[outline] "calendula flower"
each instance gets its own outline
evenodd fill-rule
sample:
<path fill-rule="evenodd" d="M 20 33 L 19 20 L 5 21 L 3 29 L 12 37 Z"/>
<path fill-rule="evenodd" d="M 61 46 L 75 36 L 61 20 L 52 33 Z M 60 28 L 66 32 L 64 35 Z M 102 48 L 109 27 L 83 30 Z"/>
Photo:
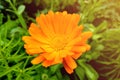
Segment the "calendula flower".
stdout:
<path fill-rule="evenodd" d="M 30 55 L 38 54 L 36 55 L 39 55 L 30 62 L 33 64 L 37 64 L 42 63 L 42 65 L 46 67 L 57 64 L 62 63 L 66 71 L 67 71 L 70 75 L 73 71 L 77 66 L 76 62 L 74 61 L 77 59 L 86 51 L 90 49 L 90 46 L 86 43 L 89 37 L 90 38 L 92 34 L 91 32 L 82 32 L 83 27 L 82 25 L 78 26 L 78 23 L 80 19 L 80 16 L 77 14 L 68 14 L 66 11 L 62 12 L 57 12 L 55 13 L 51 11 L 49 11 L 48 14 L 42 14 L 36 18 L 36 23 L 31 23 L 29 30 L 30 36 L 25 36 L 24 35 L 23 40 L 25 43 L 24 48 L 25 48 L 27 53 Z"/>

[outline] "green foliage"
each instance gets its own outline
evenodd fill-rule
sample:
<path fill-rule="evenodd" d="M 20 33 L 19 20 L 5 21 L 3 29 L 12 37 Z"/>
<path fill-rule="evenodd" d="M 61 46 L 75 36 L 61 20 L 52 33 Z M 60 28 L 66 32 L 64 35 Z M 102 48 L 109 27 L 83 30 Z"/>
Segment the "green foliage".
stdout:
<path fill-rule="evenodd" d="M 120 3 L 119 0 L 0 0 L 0 69 L 0 80 L 73 80 L 71 79 L 78 80 L 97 80 L 102 76 L 108 77 L 107 78 L 107 80 L 119 80 L 120 76 L 120 61 L 120 48 L 119 50 L 120 44 L 120 37 L 119 39 L 120 31 L 120 11 L 119 7 Z M 38 15 L 41 13 L 46 13 L 50 10 L 57 11 L 62 11 L 67 9 L 65 8 L 72 6 L 74 9 L 77 8 L 77 13 L 81 15 L 81 19 L 80 24 L 84 24 L 84 30 L 88 32 L 88 30 L 93 32 L 93 35 L 89 42 L 88 42 L 91 46 L 91 50 L 85 53 L 76 61 L 78 65 L 78 66 L 75 70 L 75 71 L 72 75 L 68 75 L 65 71 L 64 73 L 63 67 L 61 64 L 50 66 L 52 67 L 46 68 L 42 67 L 41 64 L 37 65 L 32 65 L 30 62 L 33 57 L 27 55 L 23 47 L 24 43 L 22 41 L 22 36 L 27 35 L 28 35 L 27 28 L 27 23 L 32 22 L 30 21 L 35 22 L 35 20 L 33 16 L 29 16 L 28 13 L 30 13 L 33 15 Z M 101 67 L 98 68 L 102 71 L 106 71 L 104 72 L 99 72 L 99 73 L 95 70 L 94 65 L 91 65 L 90 61 L 94 61 L 93 60 L 97 62 L 98 63 L 103 65 L 101 69 Z M 31 11 L 27 11 L 27 9 L 30 5 L 34 4 L 33 8 L 36 12 Z"/>
<path fill-rule="evenodd" d="M 35 6 L 41 6 L 39 5 L 43 6 L 44 9 L 56 11 L 62 9 L 63 9 L 67 6 L 69 5 L 73 5 L 76 1 L 77 0 L 28 0 L 30 1 L 26 0 L 24 0 L 26 1 L 24 2 L 29 4 L 33 2 L 37 5 Z"/>
<path fill-rule="evenodd" d="M 81 23 L 89 23 L 93 21 L 96 17 L 97 16 L 95 16 L 98 11 L 101 11 L 101 7 L 103 6 L 101 6 L 104 1 L 107 1 L 105 0 L 98 0 L 100 1 L 94 0 L 78 0 L 78 2 L 80 5 L 80 9 L 81 19 Z"/>
<path fill-rule="evenodd" d="M 88 80 L 97 80 L 98 79 L 98 75 L 96 71 L 88 64 L 86 63 L 82 60 L 78 60 L 78 64 L 79 64 L 82 69 L 83 67 L 84 72 L 82 72 L 86 74 L 84 75 L 86 75 Z M 83 75 L 83 74 L 82 73 L 82 75 Z"/>
<path fill-rule="evenodd" d="M 77 61 L 79 66 L 77 67 L 75 71 L 80 80 L 98 80 L 99 75 L 98 74 L 94 69 L 94 68 L 85 62 L 85 60 L 81 60 L 83 59 Z"/>
<path fill-rule="evenodd" d="M 119 38 L 120 32 L 120 28 L 116 28 L 118 29 L 110 29 L 106 31 L 103 35 L 104 36 L 103 41 L 102 41 L 105 47 L 105 48 L 102 52 L 101 56 L 100 57 L 97 61 L 98 62 L 101 64 L 102 64 L 106 65 L 102 67 L 104 68 L 101 68 L 102 71 L 106 70 L 106 72 L 104 72 L 104 75 L 100 74 L 103 76 L 107 77 L 109 79 L 107 80 L 111 80 L 115 79 L 116 80 L 120 78 L 120 72 L 119 74 L 120 70 L 119 71 L 120 67 L 120 61 L 119 63 L 120 59 L 120 48 L 119 50 L 120 44 L 120 36 Z"/>
<path fill-rule="evenodd" d="M 119 27 L 120 25 L 120 9 L 118 5 L 120 5 L 120 1 L 116 0 L 115 1 L 113 0 L 108 0 L 110 1 L 105 1 L 102 5 L 101 4 L 102 8 L 101 7 L 102 11 L 98 11 L 97 14 L 96 12 L 97 18 L 101 18 L 101 17 L 107 20 L 108 22 L 109 20 L 109 24 L 108 27 L 113 28 Z"/>

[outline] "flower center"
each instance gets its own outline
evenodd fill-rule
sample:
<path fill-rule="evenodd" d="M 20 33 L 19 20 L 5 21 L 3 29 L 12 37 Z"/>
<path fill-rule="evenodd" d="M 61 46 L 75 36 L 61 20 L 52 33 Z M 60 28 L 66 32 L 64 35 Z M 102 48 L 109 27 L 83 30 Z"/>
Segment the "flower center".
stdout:
<path fill-rule="evenodd" d="M 57 36 L 53 38 L 50 45 L 55 51 L 59 51 L 64 49 L 67 43 L 67 39 L 66 41 L 65 36 L 64 37 L 60 36 Z"/>

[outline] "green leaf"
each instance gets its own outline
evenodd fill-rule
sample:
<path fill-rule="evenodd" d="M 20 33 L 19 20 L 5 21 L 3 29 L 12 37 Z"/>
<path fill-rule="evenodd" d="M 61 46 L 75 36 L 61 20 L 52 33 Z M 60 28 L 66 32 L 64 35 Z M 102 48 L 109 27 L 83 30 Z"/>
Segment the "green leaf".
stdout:
<path fill-rule="evenodd" d="M 95 40 L 97 40 L 103 36 L 100 34 L 96 34 L 94 35 L 93 35 L 92 39 Z"/>
<path fill-rule="evenodd" d="M 2 24 L 3 20 L 3 14 L 0 14 L 0 26 Z"/>
<path fill-rule="evenodd" d="M 61 64 L 58 64 L 54 65 L 50 67 L 51 73 L 52 74 L 53 74 L 60 68 Z"/>
<path fill-rule="evenodd" d="M 95 32 L 97 33 L 101 32 L 107 28 L 107 21 L 103 21 L 99 26 L 98 25 Z"/>
<path fill-rule="evenodd" d="M 104 46 L 101 44 L 97 45 L 98 46 L 94 49 L 100 51 L 104 49 Z"/>
<path fill-rule="evenodd" d="M 71 80 L 69 76 L 67 75 L 63 75 L 65 76 L 58 80 Z"/>
<path fill-rule="evenodd" d="M 53 75 L 55 76 L 50 77 L 50 80 L 58 80 L 57 76 Z"/>
<path fill-rule="evenodd" d="M 17 36 L 21 35 L 24 35 L 22 34 L 26 33 L 24 29 L 20 27 L 17 27 L 15 28 L 10 31 L 10 35 L 11 37 L 15 35 Z M 18 35 L 18 34 L 19 34 L 20 35 Z"/>
<path fill-rule="evenodd" d="M 20 5 L 18 8 L 17 14 L 19 15 L 23 13 L 25 9 L 25 6 L 24 5 Z"/>
<path fill-rule="evenodd" d="M 88 79 L 89 80 L 98 80 L 99 75 L 98 74 L 94 69 L 93 67 L 88 64 L 84 62 L 82 62 L 78 60 L 78 64 L 85 70 L 85 73 Z"/>
<path fill-rule="evenodd" d="M 85 72 L 83 68 L 79 66 L 75 69 L 75 71 L 80 80 L 85 80 Z"/>
<path fill-rule="evenodd" d="M 19 63 L 5 70 L 3 71 L 5 72 L 0 73 L 0 77 L 4 76 L 10 72 L 13 72 L 11 71 L 18 67 L 22 64 L 22 63 L 23 62 Z"/>
<path fill-rule="evenodd" d="M 83 29 L 87 31 L 90 30 L 92 32 L 94 32 L 96 29 L 94 25 L 92 24 L 87 24 L 89 23 L 85 24 L 84 25 L 85 29 Z"/>
<path fill-rule="evenodd" d="M 58 69 L 56 73 L 58 80 L 62 80 L 63 78 L 62 74 L 60 69 Z M 67 79 L 66 78 L 66 80 L 67 80 Z"/>
<path fill-rule="evenodd" d="M 0 9 L 4 9 L 4 6 L 2 5 L 0 5 Z"/>
<path fill-rule="evenodd" d="M 30 4 L 32 1 L 33 0 L 24 0 L 25 3 Z"/>

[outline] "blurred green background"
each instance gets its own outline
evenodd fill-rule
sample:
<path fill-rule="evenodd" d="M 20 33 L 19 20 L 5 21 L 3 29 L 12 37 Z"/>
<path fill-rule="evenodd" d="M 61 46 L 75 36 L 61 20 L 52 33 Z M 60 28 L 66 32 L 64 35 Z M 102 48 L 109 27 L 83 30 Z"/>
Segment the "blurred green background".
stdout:
<path fill-rule="evenodd" d="M 120 28 L 120 1 L 118 0 L 0 0 L 0 80 L 120 80 Z M 77 61 L 79 66 L 76 69 L 74 74 L 68 75 L 64 70 L 61 65 L 56 65 L 46 69 L 40 65 L 33 65 L 29 62 L 33 57 L 26 54 L 24 49 L 23 47 L 24 43 L 22 42 L 21 37 L 24 35 L 28 35 L 28 34 L 27 30 L 31 22 L 35 22 L 35 17 L 41 14 L 41 13 L 45 13 L 46 14 L 49 10 L 53 10 L 54 12 L 59 11 L 66 11 L 69 13 L 75 13 L 80 14 L 81 18 L 80 22 L 78 23 L 84 25 L 84 31 L 89 30 L 93 32 L 93 35 L 89 42 L 89 43 L 92 47 L 92 49 L 88 52 L 81 56 L 81 58 Z"/>

